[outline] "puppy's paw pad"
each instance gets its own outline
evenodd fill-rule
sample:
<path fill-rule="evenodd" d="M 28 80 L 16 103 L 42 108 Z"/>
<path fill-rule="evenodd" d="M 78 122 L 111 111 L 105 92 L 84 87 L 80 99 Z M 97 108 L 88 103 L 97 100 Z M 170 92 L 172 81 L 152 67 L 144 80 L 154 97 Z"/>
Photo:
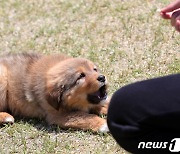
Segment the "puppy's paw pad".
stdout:
<path fill-rule="evenodd" d="M 106 122 L 105 124 L 104 124 L 99 128 L 99 132 L 100 132 L 104 133 L 109 132 L 109 129 Z"/>

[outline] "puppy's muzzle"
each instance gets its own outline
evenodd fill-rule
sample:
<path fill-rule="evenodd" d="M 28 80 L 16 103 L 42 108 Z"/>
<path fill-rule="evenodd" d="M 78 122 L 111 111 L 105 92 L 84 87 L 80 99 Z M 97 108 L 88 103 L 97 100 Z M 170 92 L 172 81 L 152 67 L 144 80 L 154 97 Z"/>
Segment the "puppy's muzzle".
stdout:
<path fill-rule="evenodd" d="M 107 96 L 107 91 L 106 93 L 107 86 L 106 79 L 104 75 L 99 75 L 97 79 L 98 80 L 100 84 L 99 84 L 100 86 L 98 90 L 93 93 L 88 94 L 87 98 L 90 103 L 94 104 L 98 104 L 105 100 L 106 100 Z"/>

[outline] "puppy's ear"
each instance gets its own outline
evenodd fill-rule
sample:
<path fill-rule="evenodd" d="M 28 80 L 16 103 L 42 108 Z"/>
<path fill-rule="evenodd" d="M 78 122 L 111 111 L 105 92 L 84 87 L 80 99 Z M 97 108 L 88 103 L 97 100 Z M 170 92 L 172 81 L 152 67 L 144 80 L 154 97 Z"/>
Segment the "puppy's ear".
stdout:
<path fill-rule="evenodd" d="M 50 94 L 46 95 L 46 98 L 48 102 L 51 106 L 57 110 L 58 110 L 60 106 L 58 102 L 58 94 L 56 93 L 48 93 Z"/>
<path fill-rule="evenodd" d="M 54 89 L 46 95 L 46 99 L 51 106 L 57 110 L 59 110 L 60 107 L 62 103 L 63 89 L 64 86 L 59 87 L 61 88 Z"/>
<path fill-rule="evenodd" d="M 65 92 L 69 90 L 76 85 L 76 78 L 73 76 L 67 76 L 63 82 L 63 85 L 57 86 L 59 87 L 55 86 L 53 87 L 46 96 L 46 100 L 47 100 L 49 104 L 57 110 L 59 110 L 60 106 L 63 105 L 63 96 Z"/>

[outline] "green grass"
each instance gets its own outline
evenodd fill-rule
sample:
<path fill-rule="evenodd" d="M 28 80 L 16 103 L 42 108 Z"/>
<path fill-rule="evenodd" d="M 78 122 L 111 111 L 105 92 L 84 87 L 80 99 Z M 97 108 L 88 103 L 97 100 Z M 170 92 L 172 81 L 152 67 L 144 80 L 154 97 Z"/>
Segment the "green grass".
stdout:
<path fill-rule="evenodd" d="M 113 0 L 48 0 L 15 0 L 0 0 L 0 53 L 13 52 L 39 52 L 48 54 L 51 53 L 64 53 L 76 57 L 85 57 L 95 62 L 107 76 L 110 84 L 109 91 L 110 95 L 119 88 L 129 83 L 145 79 L 166 75 L 173 73 L 180 73 L 180 35 L 171 27 L 169 22 L 160 18 L 157 9 L 161 8 L 170 2 L 167 0 L 154 1 L 150 0 L 129 0 L 125 1 Z M 103 154 L 126 153 L 123 149 L 118 146 L 110 134 L 94 134 L 90 132 L 76 131 L 64 131 L 55 126 L 47 126 L 45 122 L 34 120 L 18 120 L 15 124 L 11 126 L 0 127 L 0 153 L 83 153 Z"/>

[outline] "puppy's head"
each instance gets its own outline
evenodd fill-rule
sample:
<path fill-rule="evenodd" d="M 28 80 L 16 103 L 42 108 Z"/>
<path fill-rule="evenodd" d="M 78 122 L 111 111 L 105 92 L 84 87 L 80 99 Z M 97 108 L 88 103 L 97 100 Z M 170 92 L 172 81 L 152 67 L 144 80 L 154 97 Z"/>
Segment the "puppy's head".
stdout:
<path fill-rule="evenodd" d="M 77 110 L 87 111 L 94 105 L 106 103 L 107 95 L 106 88 L 107 90 L 107 84 L 106 77 L 102 74 L 100 73 L 98 68 L 90 61 L 86 59 L 78 58 L 71 58 L 57 64 L 51 68 L 49 70 L 47 74 L 47 93 L 46 91 L 48 101 L 53 107 L 58 108 L 62 106 L 68 109 Z"/>

